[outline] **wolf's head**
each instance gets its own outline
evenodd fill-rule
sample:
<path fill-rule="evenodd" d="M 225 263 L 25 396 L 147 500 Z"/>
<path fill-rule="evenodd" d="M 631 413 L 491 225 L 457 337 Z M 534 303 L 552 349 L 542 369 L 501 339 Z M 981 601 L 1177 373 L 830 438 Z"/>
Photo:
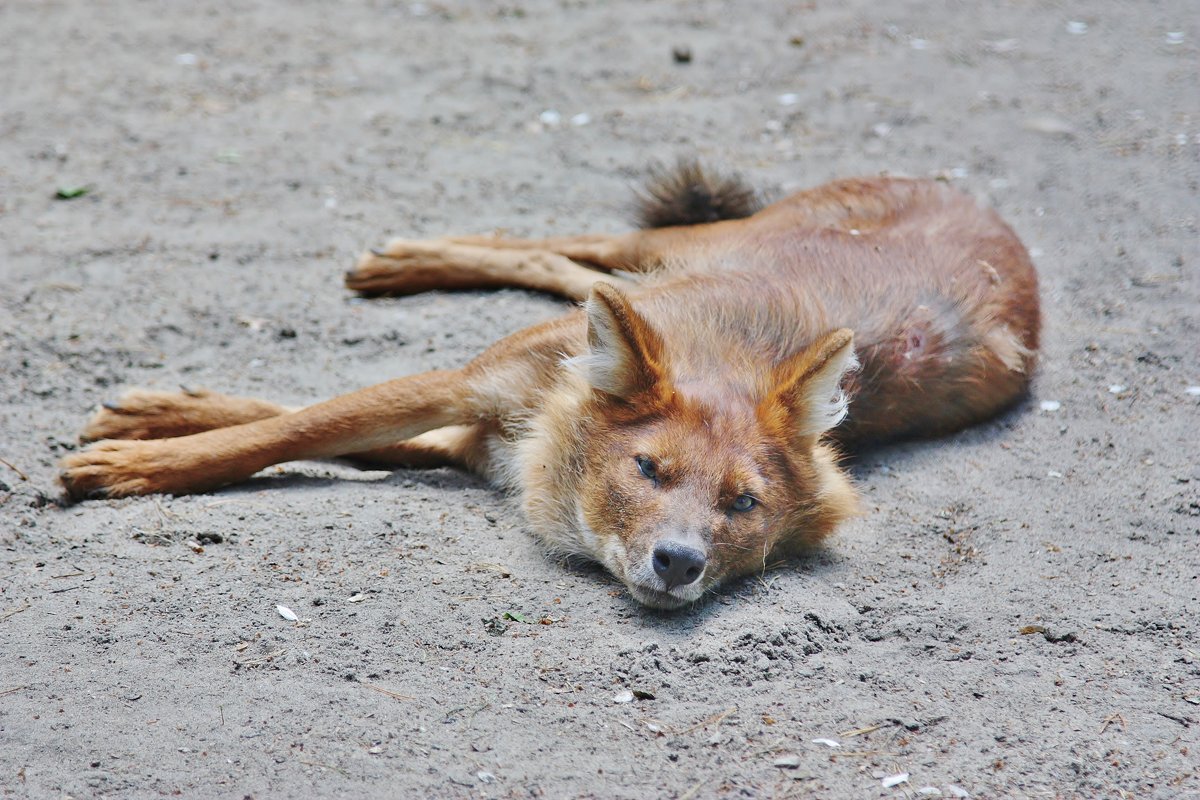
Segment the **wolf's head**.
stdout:
<path fill-rule="evenodd" d="M 587 302 L 588 353 L 576 360 L 593 390 L 583 409 L 588 428 L 584 434 L 577 524 L 589 553 L 622 580 L 635 598 L 646 605 L 669 608 L 687 604 L 727 578 L 763 570 L 776 557 L 817 542 L 856 509 L 856 495 L 822 436 L 845 416 L 847 400 L 839 387 L 844 373 L 855 365 L 852 332 L 843 329 L 826 334 L 805 349 L 769 366 L 725 362 L 709 380 L 694 375 L 681 383 L 669 359 L 663 336 L 705 336 L 705 330 L 655 331 L 616 288 L 599 282 Z"/>

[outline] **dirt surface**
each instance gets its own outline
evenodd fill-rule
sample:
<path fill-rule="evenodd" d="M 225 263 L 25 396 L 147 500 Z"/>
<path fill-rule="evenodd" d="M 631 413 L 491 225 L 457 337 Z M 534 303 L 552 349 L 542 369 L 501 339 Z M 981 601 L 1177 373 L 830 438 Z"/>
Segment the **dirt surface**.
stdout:
<path fill-rule="evenodd" d="M 1200 29 L 1193 2 L 919 3 L 367 2 L 70 3 L 0 3 L 0 795 L 23 797 L 929 797 L 1195 797 L 1200 795 L 1200 496 L 1198 226 L 1200 182 Z M 1031 248 L 1043 279 L 1046 347 L 1033 398 L 1010 416 L 949 439 L 877 450 L 854 468 L 868 511 L 812 559 L 739 583 L 682 614 L 646 613 L 603 573 L 547 559 L 510 503 L 476 478 L 453 472 L 361 472 L 342 464 L 293 464 L 213 495 L 62 505 L 54 470 L 94 405 L 133 385 L 171 389 L 182 383 L 300 404 L 408 372 L 458 365 L 504 333 L 562 311 L 561 301 L 515 291 L 360 301 L 339 286 L 356 253 L 386 237 L 503 230 L 521 234 L 623 230 L 630 188 L 648 161 L 695 153 L 783 191 L 855 174 L 939 175 L 999 208 Z"/>

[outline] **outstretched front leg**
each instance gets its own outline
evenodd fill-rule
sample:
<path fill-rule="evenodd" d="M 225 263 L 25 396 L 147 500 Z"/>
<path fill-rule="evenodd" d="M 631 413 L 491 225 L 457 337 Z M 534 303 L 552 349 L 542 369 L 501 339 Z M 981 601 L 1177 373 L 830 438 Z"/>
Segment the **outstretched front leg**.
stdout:
<path fill-rule="evenodd" d="M 223 394 L 202 389 L 184 388 L 176 393 L 134 388 L 126 391 L 117 401 L 104 403 L 88 422 L 80 436 L 82 441 L 91 442 L 106 439 L 152 439 L 184 436 L 210 430 L 253 422 L 297 410 L 264 400 Z"/>
<path fill-rule="evenodd" d="M 85 427 L 80 437 L 85 443 L 108 439 L 153 439 L 181 437 L 219 428 L 231 427 L 299 411 L 302 407 L 288 407 L 261 399 L 223 394 L 202 389 L 184 389 L 175 393 L 135 388 L 127 391 L 116 402 L 103 404 Z M 486 439 L 489 429 L 485 422 L 469 425 L 438 428 L 411 439 L 368 451 L 343 454 L 346 458 L 376 466 L 420 468 L 451 466 L 484 471 L 487 457 Z"/>
<path fill-rule="evenodd" d="M 309 407 L 255 421 L 174 438 L 142 440 L 103 440 L 62 460 L 60 480 L 73 498 L 195 492 L 242 480 L 271 465 L 287 461 L 332 457 L 386 448 L 438 428 L 474 421 L 463 370 L 431 372 L 383 383 Z"/>
<path fill-rule="evenodd" d="M 325 402 L 251 422 L 172 438 L 141 440 L 104 440 L 62 460 L 60 479 L 72 497 L 198 492 L 244 479 L 269 466 L 287 461 L 352 455 L 389 461 L 413 459 L 419 465 L 454 463 L 487 473 L 487 441 L 497 435 L 505 419 L 526 416 L 557 377 L 563 357 L 578 354 L 585 344 L 585 325 L 580 311 L 506 336 L 462 369 L 429 372 L 376 385 Z"/>

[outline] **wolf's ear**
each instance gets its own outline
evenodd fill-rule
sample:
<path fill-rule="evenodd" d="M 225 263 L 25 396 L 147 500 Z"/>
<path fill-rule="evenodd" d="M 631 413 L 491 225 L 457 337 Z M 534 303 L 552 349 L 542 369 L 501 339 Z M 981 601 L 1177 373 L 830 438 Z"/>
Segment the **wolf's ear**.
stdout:
<path fill-rule="evenodd" d="M 589 382 L 596 389 L 625 401 L 652 389 L 663 379 L 661 338 L 633 308 L 624 294 L 610 284 L 598 282 L 593 285 L 585 306 L 587 317 L 588 354 L 579 360 Z"/>
<path fill-rule="evenodd" d="M 848 329 L 838 329 L 818 339 L 806 349 L 779 365 L 775 371 L 775 387 L 767 401 L 777 408 L 781 405 L 788 415 L 788 424 L 793 434 L 803 436 L 817 436 L 839 424 L 847 414 L 849 399 L 840 386 L 844 374 L 858 366 L 853 347 L 853 332 Z"/>

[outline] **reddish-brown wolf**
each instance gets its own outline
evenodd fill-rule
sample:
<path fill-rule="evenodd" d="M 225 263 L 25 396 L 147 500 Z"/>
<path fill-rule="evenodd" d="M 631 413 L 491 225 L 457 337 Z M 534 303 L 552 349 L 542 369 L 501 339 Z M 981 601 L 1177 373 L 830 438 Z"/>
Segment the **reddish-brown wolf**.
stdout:
<path fill-rule="evenodd" d="M 213 393 L 132 391 L 93 417 L 82 436 L 96 443 L 62 461 L 62 482 L 73 498 L 197 492 L 242 480 L 280 461 L 347 456 L 413 467 L 455 465 L 472 470 L 518 496 L 533 532 L 553 551 L 600 561 L 645 605 L 668 608 L 692 602 L 725 579 L 763 569 L 770 561 L 818 542 L 856 510 L 856 493 L 838 462 L 838 450 L 890 438 L 939 435 L 985 419 L 1015 402 L 1027 390 L 1040 335 L 1037 278 L 1026 251 L 1011 229 L 994 213 L 940 182 L 889 178 L 848 179 L 805 191 L 756 211 L 755 194 L 737 182 L 685 164 L 658 177 L 642 200 L 643 229 L 630 234 L 518 240 L 495 237 L 398 240 L 363 256 L 346 278 L 347 287 L 368 294 L 512 286 L 549 292 L 584 303 L 580 309 L 505 337 L 461 369 L 410 375 L 301 409 Z"/>

